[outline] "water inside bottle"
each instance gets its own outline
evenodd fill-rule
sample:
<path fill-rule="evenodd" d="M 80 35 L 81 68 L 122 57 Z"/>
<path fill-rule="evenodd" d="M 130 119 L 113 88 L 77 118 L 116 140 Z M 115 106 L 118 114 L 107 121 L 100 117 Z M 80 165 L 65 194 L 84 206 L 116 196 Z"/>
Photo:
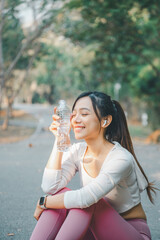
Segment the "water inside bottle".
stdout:
<path fill-rule="evenodd" d="M 70 138 L 69 134 L 70 126 L 70 113 L 71 115 L 69 108 L 67 106 L 65 101 L 64 100 L 60 100 L 59 102 L 59 106 L 57 108 L 57 114 L 60 118 L 59 122 L 60 124 L 59 128 L 56 130 L 58 130 L 57 147 L 58 150 L 64 152 L 69 150 L 70 144 Z"/>

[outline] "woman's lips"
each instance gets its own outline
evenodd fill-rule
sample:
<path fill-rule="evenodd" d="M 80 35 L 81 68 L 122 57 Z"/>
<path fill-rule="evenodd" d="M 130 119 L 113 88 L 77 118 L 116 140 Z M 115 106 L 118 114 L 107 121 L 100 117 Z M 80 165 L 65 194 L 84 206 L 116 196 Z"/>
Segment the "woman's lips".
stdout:
<path fill-rule="evenodd" d="M 75 126 L 74 129 L 74 131 L 78 132 L 85 128 L 86 127 L 80 126 Z"/>

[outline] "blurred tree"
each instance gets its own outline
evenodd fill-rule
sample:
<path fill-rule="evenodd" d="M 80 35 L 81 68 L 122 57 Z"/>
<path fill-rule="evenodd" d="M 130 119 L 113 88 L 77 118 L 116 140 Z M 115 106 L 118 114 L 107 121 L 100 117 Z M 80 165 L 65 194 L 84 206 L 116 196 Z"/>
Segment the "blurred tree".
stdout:
<path fill-rule="evenodd" d="M 91 1 L 81 0 L 72 0 L 67 2 L 62 15 L 57 17 L 57 31 L 61 30 L 66 37 L 71 39 L 76 44 L 83 46 L 89 45 L 96 46 L 95 51 L 94 49 L 95 55 L 91 65 L 92 69 L 92 87 L 97 88 L 106 85 L 108 81 L 114 83 L 118 82 L 122 84 L 124 82 L 131 86 L 134 94 L 140 96 L 142 100 L 147 101 L 156 115 L 157 122 L 160 123 L 160 94 L 158 94 L 160 91 L 160 57 L 159 53 L 160 49 L 160 3 L 158 0 L 150 1 L 144 0 L 126 1 L 122 0 L 118 1 L 112 0 L 95 0 Z M 152 115 L 151 111 L 148 112 Z"/>
<path fill-rule="evenodd" d="M 1 0 L 0 3 L 0 102 L 1 104 L 2 96 L 2 91 L 4 84 L 4 67 L 3 52 L 3 47 L 2 43 L 3 45 L 2 38 L 2 32 L 4 21 L 3 16 L 4 0 Z"/>
<path fill-rule="evenodd" d="M 159 40 L 160 28 L 160 2 L 157 0 L 152 1 L 144 0 L 140 1 L 136 0 L 135 1 L 95 0 L 90 1 L 82 0 L 59 1 L 53 0 L 25 0 L 27 1 L 17 0 L 13 1 L 9 0 L 1 0 L 0 11 L 0 96 L 2 96 L 2 89 L 5 89 L 6 95 L 9 96 L 10 102 L 13 103 L 15 97 L 19 92 L 28 75 L 31 68 L 35 63 L 34 59 L 40 50 L 41 52 L 36 61 L 44 61 L 46 68 L 46 73 L 38 76 L 38 82 L 50 85 L 50 93 L 46 92 L 44 97 L 51 103 L 58 94 L 64 90 L 73 94 L 78 90 L 106 90 L 114 96 L 114 87 L 116 83 L 121 83 L 120 98 L 125 97 L 127 93 L 138 96 L 153 109 L 149 112 L 159 124 L 160 116 L 160 94 L 160 59 L 159 54 L 160 44 Z M 73 48 L 68 47 L 68 52 L 61 47 L 61 49 L 51 47 L 44 53 L 40 37 L 45 33 L 47 28 L 58 35 L 64 36 L 70 43 L 72 42 Z M 24 2 L 32 9 L 34 24 L 29 28 L 24 31 L 22 28 L 19 16 L 20 10 Z M 17 81 L 16 71 L 26 69 L 26 73 L 19 84 L 15 84 Z M 132 88 L 126 92 L 127 86 Z M 77 48 L 76 54 L 72 50 Z M 45 60 L 40 59 L 45 56 Z M 18 90 L 16 86 L 21 86 Z M 155 127 L 158 125 L 154 122 Z"/>
<path fill-rule="evenodd" d="M 82 50 L 75 51 L 74 46 L 70 46 L 70 43 L 68 43 L 68 49 L 64 46 L 57 47 L 50 45 L 45 45 L 47 50 L 46 53 L 46 57 L 43 57 L 41 61 L 42 61 L 45 66 L 45 71 L 40 70 L 39 74 L 37 78 L 37 82 L 40 86 L 40 84 L 44 84 L 50 87 L 48 92 L 43 92 L 46 93 L 42 96 L 46 99 L 45 100 L 52 104 L 62 95 L 66 97 L 70 97 L 75 96 L 77 92 L 89 89 L 90 84 L 91 80 L 91 75 L 90 68 L 87 67 L 92 57 L 93 56 L 87 55 L 87 49 L 80 51 Z M 41 98 L 37 98 L 38 101 L 41 101 Z"/>
<path fill-rule="evenodd" d="M 6 113 L 6 117 L 2 126 L 4 130 L 8 127 L 9 114 L 9 110 L 13 103 L 15 98 L 20 91 L 24 83 L 27 78 L 29 71 L 33 65 L 34 59 L 40 49 L 40 45 L 38 39 L 52 24 L 55 16 L 59 10 L 59 6 L 55 5 L 57 1 L 51 0 L 46 0 L 42 1 L 38 0 L 33 0 L 31 6 L 33 12 L 34 18 L 33 16 L 34 24 L 27 31 L 23 32 L 22 25 L 20 19 L 20 9 L 25 6 L 21 4 L 28 3 L 28 5 L 31 1 L 16 0 L 14 1 L 10 0 L 2 1 L 0 7 L 0 102 L 4 94 L 7 99 L 7 103 L 8 105 Z M 16 70 L 21 70 L 26 71 L 24 75 L 21 79 L 19 83 L 17 81 L 18 77 L 16 74 Z"/>

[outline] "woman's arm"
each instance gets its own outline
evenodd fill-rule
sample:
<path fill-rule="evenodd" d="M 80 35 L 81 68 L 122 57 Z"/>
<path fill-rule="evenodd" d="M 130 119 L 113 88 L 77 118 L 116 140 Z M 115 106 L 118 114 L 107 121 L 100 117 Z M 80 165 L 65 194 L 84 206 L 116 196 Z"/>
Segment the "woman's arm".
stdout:
<path fill-rule="evenodd" d="M 57 151 L 57 139 L 56 139 L 51 153 L 46 166 L 47 169 L 61 170 L 61 166 L 63 154 L 63 152 L 61 152 Z"/>
<path fill-rule="evenodd" d="M 64 193 L 62 193 L 52 196 L 46 196 L 45 205 L 46 208 L 49 209 L 47 208 L 52 209 L 61 209 L 65 208 L 64 203 Z M 39 204 L 39 200 L 38 200 L 36 208 L 34 213 L 34 217 L 37 221 L 44 210 Z"/>
<path fill-rule="evenodd" d="M 61 209 L 65 208 L 64 203 L 64 194 L 66 193 L 61 193 L 51 196 L 47 196 L 46 199 L 46 208 L 53 209 Z"/>
<path fill-rule="evenodd" d="M 88 207 L 97 202 L 112 190 L 121 180 L 126 178 L 131 174 L 133 167 L 133 163 L 131 158 L 124 158 L 120 156 L 116 156 L 116 158 L 114 158 L 106 164 L 100 172 L 99 175 L 88 184 L 80 189 L 76 190 L 68 191 L 64 194 L 64 202 L 65 208 L 69 209 L 72 208 L 84 208 Z"/>
<path fill-rule="evenodd" d="M 61 164 L 63 153 L 64 152 L 61 152 L 57 151 L 57 129 L 60 125 L 59 120 L 60 119 L 58 115 L 56 115 L 56 106 L 54 109 L 54 115 L 52 117 L 53 121 L 50 126 L 49 129 L 54 135 L 55 137 L 55 142 L 53 148 L 53 149 L 50 156 L 46 166 L 46 168 L 51 169 L 60 170 L 61 168 Z"/>
<path fill-rule="evenodd" d="M 54 110 L 53 121 L 50 127 L 49 128 L 51 132 L 55 135 L 55 143 L 45 168 L 42 180 L 42 182 L 41 186 L 43 191 L 47 194 L 53 194 L 55 193 L 62 188 L 66 186 L 73 176 L 75 174 L 76 168 L 75 163 L 74 165 L 75 160 L 73 159 L 73 155 L 71 151 L 68 153 L 59 152 L 57 149 L 57 129 L 60 125 L 58 121 L 60 117 L 56 115 L 56 107 Z M 64 162 L 66 163 L 61 163 Z"/>
<path fill-rule="evenodd" d="M 132 160 L 128 158 L 120 158 L 120 156 L 114 158 L 114 156 L 111 162 L 110 162 L 105 166 L 103 168 L 97 177 L 94 179 L 87 185 L 77 190 L 67 191 L 66 193 L 49 196 L 47 198 L 47 207 L 50 208 L 83 208 L 88 207 L 93 204 L 95 203 L 103 197 L 108 193 L 114 188 L 116 184 L 121 181 L 121 179 L 125 178 L 129 175 L 132 170 Z"/>
<path fill-rule="evenodd" d="M 126 177 L 130 174 L 132 167 L 132 161 L 129 159 L 121 159 L 117 158 L 119 159 L 115 159 L 103 169 L 97 177 L 87 185 L 81 188 L 82 189 L 68 191 L 64 193 L 60 193 L 52 196 L 47 196 L 46 199 L 46 205 L 45 203 L 46 208 L 52 209 L 73 208 L 85 208 L 97 202 L 102 198 L 115 187 L 116 184 L 122 179 Z M 38 201 L 37 206 L 35 212 L 34 217 L 38 220 L 43 210 L 44 209 L 41 209 Z"/>
<path fill-rule="evenodd" d="M 78 161 L 77 152 L 78 151 L 79 151 L 80 146 L 76 144 L 73 144 L 68 152 L 63 153 L 63 155 L 61 161 L 61 169 L 56 169 L 48 168 L 46 167 L 43 174 L 42 182 L 41 186 L 44 193 L 49 194 L 54 194 L 60 190 L 65 187 L 75 174 L 77 170 L 77 165 L 76 161 Z M 55 159 L 54 158 L 54 154 L 51 154 L 53 159 Z M 54 164 L 54 160 L 53 161 L 53 165 Z M 48 164 L 51 164 L 51 160 L 50 163 Z M 57 166 L 58 168 L 58 163 Z"/>

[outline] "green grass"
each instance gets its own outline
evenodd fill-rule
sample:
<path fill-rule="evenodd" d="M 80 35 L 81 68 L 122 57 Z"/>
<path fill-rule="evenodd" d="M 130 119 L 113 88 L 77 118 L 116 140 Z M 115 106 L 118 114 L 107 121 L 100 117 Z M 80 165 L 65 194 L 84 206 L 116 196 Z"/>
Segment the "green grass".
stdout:
<path fill-rule="evenodd" d="M 135 137 L 144 139 L 148 137 L 152 132 L 152 129 L 148 126 L 145 127 L 141 125 L 133 125 L 129 124 L 129 130 L 132 138 L 136 138 Z"/>

